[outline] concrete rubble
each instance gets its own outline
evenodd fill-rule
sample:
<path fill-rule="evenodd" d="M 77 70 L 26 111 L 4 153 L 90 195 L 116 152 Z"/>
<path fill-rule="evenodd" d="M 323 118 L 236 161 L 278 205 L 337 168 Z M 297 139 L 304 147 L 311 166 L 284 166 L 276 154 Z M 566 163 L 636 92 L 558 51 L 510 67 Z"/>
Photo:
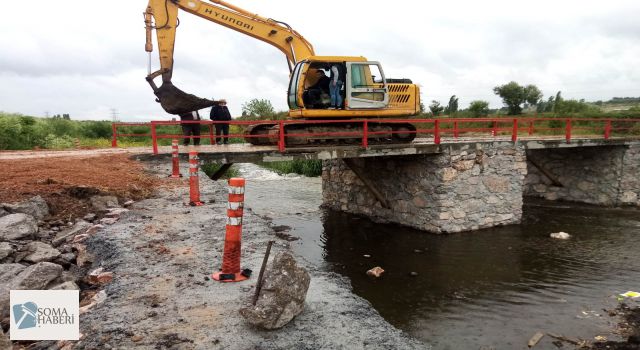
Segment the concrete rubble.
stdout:
<path fill-rule="evenodd" d="M 35 235 L 38 231 L 37 222 L 34 217 L 21 213 L 10 214 L 0 218 L 0 241 L 15 240 L 28 239 Z"/>
<path fill-rule="evenodd" d="M 54 248 L 50 245 L 45 243 L 36 241 L 33 241 L 24 246 L 24 248 L 29 254 L 21 260 L 31 263 L 37 263 L 45 261 L 51 261 L 55 259 L 61 255 L 60 251 Z"/>
<path fill-rule="evenodd" d="M 110 208 L 115 208 L 119 206 L 117 197 L 113 196 L 94 196 L 90 198 L 90 202 L 95 211 L 101 212 L 106 211 Z"/>
<path fill-rule="evenodd" d="M 310 282 L 310 274 L 303 268 L 298 266 L 294 257 L 289 252 L 281 252 L 275 256 L 271 266 L 264 277 L 264 282 L 259 297 L 255 306 L 251 305 L 240 309 L 240 313 L 249 324 L 267 329 L 276 329 L 281 328 L 303 311 L 307 292 Z"/>
<path fill-rule="evenodd" d="M 41 221 L 47 216 L 49 215 L 49 208 L 45 200 L 40 196 L 35 196 L 26 201 L 18 203 L 12 204 L 4 203 L 0 204 L 0 207 L 11 213 L 21 213 L 29 215 L 35 218 L 36 220 Z"/>
<path fill-rule="evenodd" d="M 9 290 L 43 289 L 62 290 L 81 290 L 80 285 L 86 285 L 85 276 L 88 271 L 88 262 L 93 260 L 82 241 L 101 230 L 105 227 L 82 220 L 74 222 L 48 221 L 49 207 L 41 197 L 37 196 L 22 202 L 12 204 L 0 203 L 0 257 L 0 318 L 5 328 L 8 324 L 9 306 Z M 110 282 L 113 278 L 113 274 L 107 271 L 101 271 L 95 278 L 95 289 Z M 106 292 L 91 294 L 86 304 L 94 306 L 106 300 Z M 119 216 L 127 209 L 121 208 L 112 208 L 113 216 L 110 220 L 119 221 Z M 109 197 L 94 201 L 108 205 L 118 204 L 115 197 Z M 5 344 L 12 344 L 0 333 L 0 349 L 6 348 Z M 90 219 L 96 220 L 97 216 Z"/>
<path fill-rule="evenodd" d="M 53 246 L 59 246 L 70 238 L 72 238 L 76 235 L 80 234 L 87 230 L 91 225 L 90 223 L 83 220 L 79 220 L 81 221 L 76 222 L 74 226 L 68 229 L 58 232 L 52 242 Z"/>

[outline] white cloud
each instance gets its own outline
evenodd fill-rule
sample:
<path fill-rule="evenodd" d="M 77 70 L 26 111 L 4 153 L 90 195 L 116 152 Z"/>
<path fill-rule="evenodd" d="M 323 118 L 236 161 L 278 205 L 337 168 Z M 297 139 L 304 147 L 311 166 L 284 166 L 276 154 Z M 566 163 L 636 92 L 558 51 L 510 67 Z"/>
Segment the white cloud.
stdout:
<path fill-rule="evenodd" d="M 326 0 L 320 3 L 278 0 L 266 1 L 232 0 L 233 4 L 264 16 L 287 22 L 311 42 L 319 55 L 360 55 L 382 62 L 387 77 L 410 78 L 421 87 L 426 105 L 434 98 L 445 103 L 450 95 L 457 94 L 463 107 L 476 98 L 490 101 L 493 107 L 500 107 L 500 100 L 491 92 L 494 86 L 513 80 L 538 85 L 548 97 L 561 89 L 565 97 L 595 100 L 619 96 L 640 96 L 640 69 L 636 61 L 640 54 L 640 22 L 635 18 L 640 11 L 640 2 L 629 0 L 599 2 L 542 0 L 534 3 L 501 0 L 432 2 L 398 1 L 348 1 Z M 70 113 L 73 119 L 110 119 L 112 107 L 117 109 L 121 120 L 166 119 L 172 118 L 161 109 L 144 78 L 147 68 L 142 13 L 146 5 L 144 1 L 115 0 L 107 2 L 34 0 L 25 8 L 24 2 L 7 2 L 0 14 L 0 80 L 0 110 L 36 115 Z M 183 12 L 176 42 L 174 81 L 182 90 L 204 97 L 226 97 L 233 114 L 239 115 L 242 104 L 253 98 L 269 99 L 278 110 L 286 109 L 287 68 L 284 56 L 272 46 Z M 154 69 L 158 68 L 157 55 L 154 51 L 152 59 Z"/>

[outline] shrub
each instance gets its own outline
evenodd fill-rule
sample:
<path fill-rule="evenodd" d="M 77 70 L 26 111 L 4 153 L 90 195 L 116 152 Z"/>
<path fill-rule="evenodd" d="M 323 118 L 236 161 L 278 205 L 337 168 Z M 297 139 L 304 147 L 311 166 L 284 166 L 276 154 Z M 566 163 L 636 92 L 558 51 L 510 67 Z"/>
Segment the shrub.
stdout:
<path fill-rule="evenodd" d="M 282 175 L 283 174 L 295 173 L 309 177 L 314 177 L 322 175 L 322 160 L 294 160 L 292 161 L 271 162 L 263 163 L 259 163 L 258 165 L 272 170 Z"/>

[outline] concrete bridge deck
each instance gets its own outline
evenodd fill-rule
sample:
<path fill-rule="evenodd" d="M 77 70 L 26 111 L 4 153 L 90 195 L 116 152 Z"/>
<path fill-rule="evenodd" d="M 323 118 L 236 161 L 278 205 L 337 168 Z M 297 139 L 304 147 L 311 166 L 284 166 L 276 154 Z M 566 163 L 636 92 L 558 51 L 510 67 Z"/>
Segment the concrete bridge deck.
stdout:
<path fill-rule="evenodd" d="M 489 146 L 499 143 L 512 143 L 510 136 L 498 136 L 496 137 L 480 137 L 442 138 L 440 144 L 435 144 L 432 138 L 417 139 L 407 144 L 374 144 L 365 149 L 360 145 L 348 145 L 287 148 L 284 152 L 280 152 L 277 146 L 257 146 L 248 144 L 210 145 L 202 145 L 197 148 L 201 160 L 222 163 L 262 162 L 283 161 L 298 159 L 318 159 L 322 160 L 346 158 L 365 158 L 385 156 L 397 156 L 441 153 L 443 149 L 453 147 L 458 149 L 477 144 Z M 144 147 L 66 150 L 10 151 L 0 152 L 0 160 L 29 158 L 68 157 L 76 157 L 97 156 L 111 154 L 130 154 L 141 159 L 171 157 L 171 146 L 158 146 L 158 154 L 154 154 L 152 146 Z M 610 138 L 606 140 L 601 137 L 573 137 L 569 143 L 561 136 L 552 136 L 546 137 L 536 136 L 534 137 L 521 137 L 515 142 L 528 149 L 563 148 L 614 145 L 625 145 L 640 142 L 640 137 Z M 180 154 L 188 153 L 188 148 L 180 146 Z"/>

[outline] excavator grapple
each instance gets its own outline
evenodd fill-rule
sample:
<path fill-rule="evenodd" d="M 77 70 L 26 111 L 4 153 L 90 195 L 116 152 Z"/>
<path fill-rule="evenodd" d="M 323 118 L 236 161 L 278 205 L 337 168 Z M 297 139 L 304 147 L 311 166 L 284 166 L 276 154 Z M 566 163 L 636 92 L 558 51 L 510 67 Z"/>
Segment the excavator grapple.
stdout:
<path fill-rule="evenodd" d="M 170 82 L 165 82 L 153 92 L 157 96 L 157 100 L 165 111 L 170 114 L 181 114 L 213 106 L 216 102 L 214 101 L 198 97 L 192 94 L 187 93 L 178 88 Z"/>

